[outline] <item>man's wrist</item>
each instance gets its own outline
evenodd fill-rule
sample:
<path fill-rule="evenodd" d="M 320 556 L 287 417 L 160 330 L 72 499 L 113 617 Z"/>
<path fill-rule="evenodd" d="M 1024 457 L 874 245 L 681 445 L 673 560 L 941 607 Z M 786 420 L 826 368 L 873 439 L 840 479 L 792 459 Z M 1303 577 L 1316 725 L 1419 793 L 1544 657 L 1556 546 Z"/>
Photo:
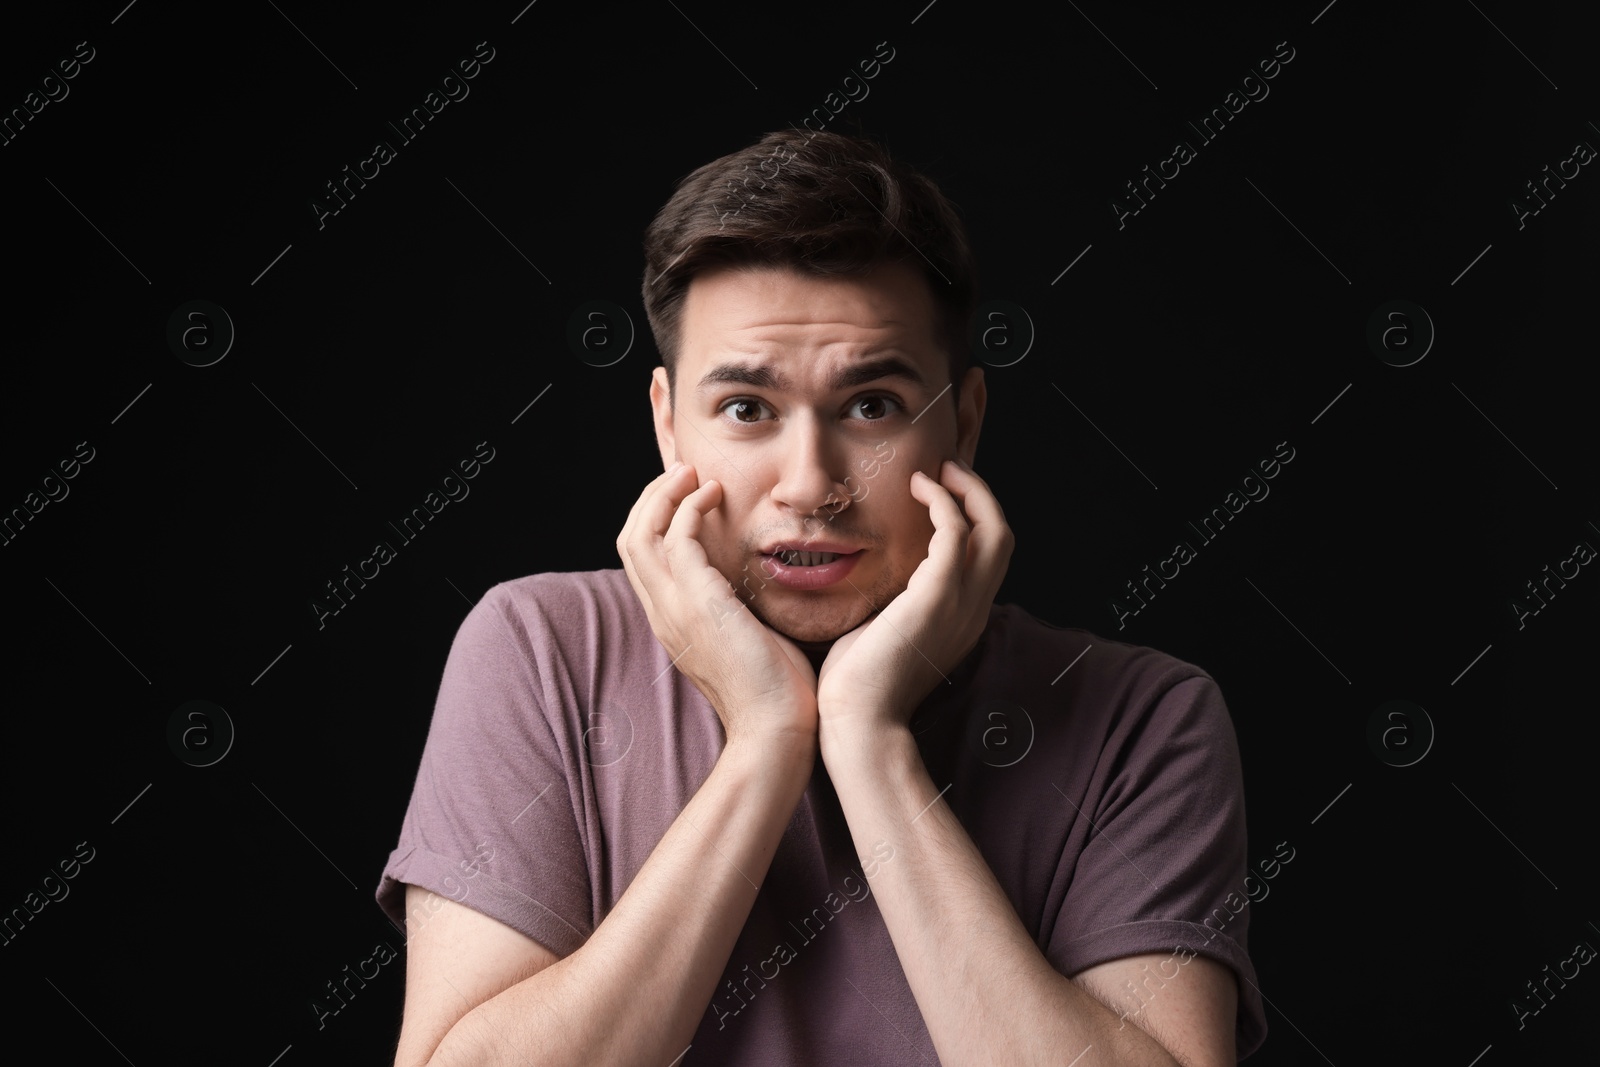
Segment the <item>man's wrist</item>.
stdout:
<path fill-rule="evenodd" d="M 818 740 L 815 732 L 785 727 L 768 729 L 759 728 L 746 730 L 728 739 L 718 759 L 718 764 L 732 770 L 749 772 L 754 780 L 765 781 L 772 780 L 774 768 L 802 782 L 809 779 L 817 756 Z"/>
<path fill-rule="evenodd" d="M 819 731 L 819 752 L 826 766 L 832 770 L 851 765 L 873 765 L 881 767 L 888 761 L 909 762 L 922 760 L 915 739 L 907 724 L 896 722 L 882 714 L 837 712 L 820 716 Z"/>

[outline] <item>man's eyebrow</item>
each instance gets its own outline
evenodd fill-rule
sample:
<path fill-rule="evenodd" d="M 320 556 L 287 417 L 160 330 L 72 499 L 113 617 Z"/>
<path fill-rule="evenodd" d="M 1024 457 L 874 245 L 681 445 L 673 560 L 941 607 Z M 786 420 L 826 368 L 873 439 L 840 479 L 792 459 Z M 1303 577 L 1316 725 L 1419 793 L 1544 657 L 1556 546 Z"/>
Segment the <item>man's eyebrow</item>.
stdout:
<path fill-rule="evenodd" d="M 900 379 L 920 387 L 927 387 L 926 379 L 913 363 L 899 356 L 881 356 L 847 366 L 835 374 L 828 384 L 832 391 L 841 391 L 883 379 Z M 792 384 L 787 377 L 764 366 L 745 363 L 722 363 L 710 369 L 699 381 L 697 391 L 706 392 L 718 384 L 730 383 L 777 391 L 788 391 Z"/>

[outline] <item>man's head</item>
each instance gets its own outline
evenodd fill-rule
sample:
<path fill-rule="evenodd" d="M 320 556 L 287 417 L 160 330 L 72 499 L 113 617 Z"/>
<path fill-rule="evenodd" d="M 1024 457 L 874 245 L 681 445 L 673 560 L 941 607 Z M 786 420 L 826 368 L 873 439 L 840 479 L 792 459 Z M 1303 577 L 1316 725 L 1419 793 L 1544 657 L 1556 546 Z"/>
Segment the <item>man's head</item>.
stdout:
<path fill-rule="evenodd" d="M 925 555 L 933 530 L 927 508 L 909 494 L 911 471 L 920 470 L 937 481 L 945 458 L 973 462 L 986 399 L 982 370 L 966 368 L 966 332 L 976 285 L 972 258 L 955 211 L 931 183 L 894 162 L 877 145 L 838 134 L 770 134 L 755 146 L 701 168 L 683 182 L 646 232 L 645 305 L 664 364 L 654 372 L 650 397 L 664 466 L 679 458 L 723 486 L 723 503 L 707 517 L 700 537 L 710 560 L 763 622 L 801 643 L 826 643 L 855 627 L 899 593 Z M 842 567 L 776 566 L 773 550 L 810 547 L 852 554 Z M 801 586 L 845 568 L 848 572 L 816 589 Z"/>
<path fill-rule="evenodd" d="M 692 278 L 717 266 L 786 266 L 821 275 L 859 275 L 885 263 L 906 262 L 918 270 L 928 285 L 938 316 L 936 329 L 956 395 L 968 364 L 966 335 L 977 294 L 976 265 L 957 211 L 930 180 L 893 159 L 875 142 L 838 133 L 788 131 L 769 133 L 753 145 L 705 165 L 686 176 L 644 233 L 643 302 L 670 385 L 675 385 L 683 307 Z"/>

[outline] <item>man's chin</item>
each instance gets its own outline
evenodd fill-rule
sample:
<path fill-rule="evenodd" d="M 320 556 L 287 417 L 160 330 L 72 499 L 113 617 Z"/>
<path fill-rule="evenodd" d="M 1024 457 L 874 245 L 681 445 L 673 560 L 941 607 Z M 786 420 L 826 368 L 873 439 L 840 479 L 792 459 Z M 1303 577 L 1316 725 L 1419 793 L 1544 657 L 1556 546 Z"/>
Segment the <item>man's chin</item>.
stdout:
<path fill-rule="evenodd" d="M 791 641 L 808 654 L 825 654 L 837 639 L 857 627 L 864 619 L 841 618 L 829 620 L 813 616 L 782 617 L 774 618 L 757 610 L 752 603 L 751 608 L 762 623 Z"/>

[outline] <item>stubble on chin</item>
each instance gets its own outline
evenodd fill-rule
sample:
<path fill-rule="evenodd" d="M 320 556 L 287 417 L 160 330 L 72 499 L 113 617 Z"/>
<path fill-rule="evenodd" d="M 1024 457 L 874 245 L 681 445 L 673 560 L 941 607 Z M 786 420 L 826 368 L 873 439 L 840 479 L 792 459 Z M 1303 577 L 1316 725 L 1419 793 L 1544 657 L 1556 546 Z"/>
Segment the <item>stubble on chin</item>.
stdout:
<path fill-rule="evenodd" d="M 856 628 L 889 603 L 905 587 L 891 576 L 883 574 L 870 586 L 857 585 L 853 590 L 846 580 L 842 585 L 849 598 L 839 593 L 836 604 L 830 604 L 825 615 L 821 612 L 807 612 L 803 594 L 785 590 L 781 593 L 790 603 L 784 604 L 783 619 L 775 619 L 762 609 L 764 591 L 746 602 L 752 613 L 763 624 L 793 641 L 803 649 L 816 650 L 825 648 L 840 637 Z"/>

